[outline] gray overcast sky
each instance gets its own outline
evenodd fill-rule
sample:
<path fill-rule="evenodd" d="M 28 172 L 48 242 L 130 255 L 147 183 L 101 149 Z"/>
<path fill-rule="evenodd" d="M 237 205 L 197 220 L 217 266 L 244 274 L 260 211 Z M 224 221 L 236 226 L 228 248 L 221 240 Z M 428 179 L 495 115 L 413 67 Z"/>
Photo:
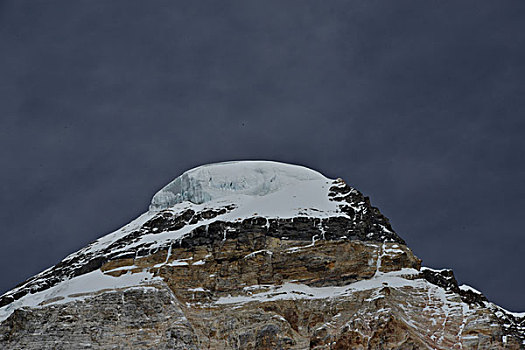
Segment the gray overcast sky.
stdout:
<path fill-rule="evenodd" d="M 0 0 L 0 267 L 0 293 L 7 290 L 93 240 L 125 224 L 147 209 L 152 194 L 184 170 L 205 163 L 237 159 L 269 159 L 305 165 L 332 177 L 341 177 L 365 193 L 390 218 L 394 228 L 428 267 L 452 267 L 459 281 L 481 290 L 491 300 L 511 310 L 525 310 L 523 211 L 525 207 L 525 84 L 525 1 L 214 1 Z"/>

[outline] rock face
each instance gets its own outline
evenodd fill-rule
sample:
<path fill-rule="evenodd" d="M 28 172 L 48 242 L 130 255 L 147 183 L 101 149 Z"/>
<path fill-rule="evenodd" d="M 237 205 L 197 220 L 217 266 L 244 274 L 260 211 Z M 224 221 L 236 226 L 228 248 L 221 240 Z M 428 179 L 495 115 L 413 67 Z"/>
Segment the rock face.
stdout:
<path fill-rule="evenodd" d="M 421 268 L 421 262 L 394 231 L 385 217 L 358 191 L 340 180 L 331 180 L 309 169 L 272 162 L 236 162 L 211 165 L 194 169 L 184 174 L 155 195 L 149 211 L 121 229 L 102 238 L 0 297 L 0 349 L 437 349 L 525 349 L 525 314 L 513 314 L 491 303 L 480 293 L 466 286 L 458 286 L 452 271 Z"/>

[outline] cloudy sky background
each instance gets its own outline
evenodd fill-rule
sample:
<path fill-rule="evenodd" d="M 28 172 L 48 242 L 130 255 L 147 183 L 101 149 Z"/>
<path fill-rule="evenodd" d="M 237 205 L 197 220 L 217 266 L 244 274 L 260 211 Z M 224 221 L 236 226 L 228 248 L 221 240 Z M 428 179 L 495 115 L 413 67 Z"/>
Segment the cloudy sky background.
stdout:
<path fill-rule="evenodd" d="M 190 1 L 81 0 L 75 1 L 0 0 L 0 267 L 0 294 L 97 238 L 116 229 L 146 210 L 153 193 L 182 172 L 199 164 L 238 159 L 270 159 L 309 166 L 331 177 L 340 177 L 363 192 L 390 218 L 394 228 L 428 267 L 453 267 L 458 280 L 481 290 L 491 300 L 513 311 L 525 310 L 524 252 L 525 168 L 525 1 Z"/>

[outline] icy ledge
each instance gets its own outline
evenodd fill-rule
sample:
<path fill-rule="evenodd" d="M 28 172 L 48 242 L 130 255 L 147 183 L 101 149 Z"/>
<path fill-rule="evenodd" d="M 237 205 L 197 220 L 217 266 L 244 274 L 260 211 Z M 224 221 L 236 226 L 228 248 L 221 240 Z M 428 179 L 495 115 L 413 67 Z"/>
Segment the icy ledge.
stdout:
<path fill-rule="evenodd" d="M 321 174 L 313 170 L 300 166 L 268 161 L 234 161 L 200 166 L 185 172 L 155 194 L 149 207 L 150 211 L 157 211 L 169 208 L 179 203 L 186 201 L 198 204 L 219 200 L 231 199 L 235 197 L 247 199 L 251 197 L 259 197 L 282 191 L 290 187 L 304 187 L 307 191 L 309 187 L 317 187 L 320 182 L 325 182 L 329 180 Z"/>

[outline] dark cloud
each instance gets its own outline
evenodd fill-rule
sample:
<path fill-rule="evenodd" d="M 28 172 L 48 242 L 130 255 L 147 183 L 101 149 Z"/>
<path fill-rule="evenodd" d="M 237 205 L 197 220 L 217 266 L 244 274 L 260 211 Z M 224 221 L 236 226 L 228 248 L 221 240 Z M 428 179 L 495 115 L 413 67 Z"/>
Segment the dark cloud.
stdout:
<path fill-rule="evenodd" d="M 451 2 L 387 1 L 240 1 L 236 2 L 110 1 L 11 1 L 0 1 L 0 118 L 1 200 L 0 291 L 4 291 L 102 235 L 126 223 L 145 210 L 153 193 L 184 170 L 200 164 L 233 159 L 270 159 L 307 165 L 332 177 L 341 177 L 367 194 L 391 220 L 394 227 L 427 266 L 454 268 L 458 279 L 483 291 L 490 299 L 512 310 L 524 310 L 523 246 L 521 211 L 525 209 L 524 161 L 525 101 L 525 3 L 517 1 L 498 2 L 478 1 Z"/>

